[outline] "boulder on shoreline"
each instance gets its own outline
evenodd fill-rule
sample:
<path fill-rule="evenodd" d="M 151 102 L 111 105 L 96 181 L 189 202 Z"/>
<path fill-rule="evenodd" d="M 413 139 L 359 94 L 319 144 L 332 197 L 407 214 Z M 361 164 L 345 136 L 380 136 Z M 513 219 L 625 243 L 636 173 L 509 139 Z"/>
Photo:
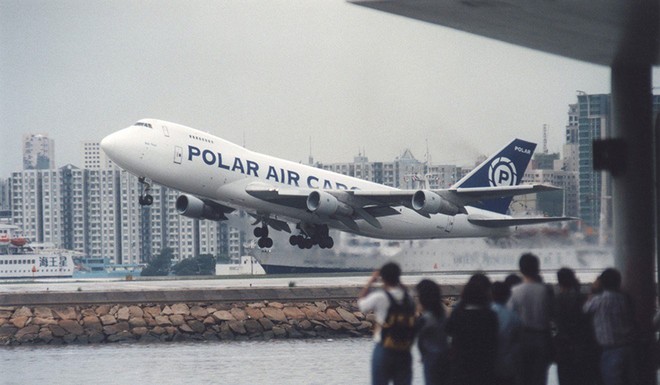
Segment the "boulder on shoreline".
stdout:
<path fill-rule="evenodd" d="M 370 336 L 372 323 L 368 317 L 357 311 L 356 301 L 318 301 L 287 303 L 265 301 L 246 303 L 176 303 L 160 305 L 152 304 L 136 304 L 128 306 L 115 304 L 106 304 L 87 306 L 34 306 L 0 306 L 0 345 L 51 344 L 88 344 L 122 342 L 204 341 L 247 339 L 268 340 L 282 338 L 322 338 Z"/>

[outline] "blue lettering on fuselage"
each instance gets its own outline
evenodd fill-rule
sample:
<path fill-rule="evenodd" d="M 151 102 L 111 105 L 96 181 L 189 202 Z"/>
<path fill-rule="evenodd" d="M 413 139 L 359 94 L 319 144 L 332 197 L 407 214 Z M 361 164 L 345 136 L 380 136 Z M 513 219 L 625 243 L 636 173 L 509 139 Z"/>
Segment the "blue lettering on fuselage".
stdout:
<path fill-rule="evenodd" d="M 266 178 L 266 179 L 270 179 L 276 181 L 274 182 L 279 182 L 278 175 L 273 166 L 269 166 L 268 171 Z"/>
<path fill-rule="evenodd" d="M 223 154 L 207 149 L 202 149 L 192 145 L 188 145 L 188 161 L 195 161 L 195 158 L 201 158 L 202 164 L 221 168 L 233 172 L 255 177 L 259 177 L 259 170 L 261 167 L 258 162 L 237 157 L 232 160 L 227 158 L 223 159 Z M 301 175 L 296 171 L 268 166 L 265 179 L 284 184 L 300 187 Z M 321 188 L 326 189 L 341 189 L 345 190 L 349 189 L 347 185 L 342 183 L 326 179 L 321 179 L 315 175 L 310 175 L 305 178 L 307 187 L 315 189 Z M 353 190 L 359 189 L 356 187 L 349 188 Z"/>
<path fill-rule="evenodd" d="M 234 159 L 234 164 L 231 170 L 231 171 L 235 171 L 240 170 L 241 173 L 245 174 L 245 171 L 242 163 L 239 157 Z"/>

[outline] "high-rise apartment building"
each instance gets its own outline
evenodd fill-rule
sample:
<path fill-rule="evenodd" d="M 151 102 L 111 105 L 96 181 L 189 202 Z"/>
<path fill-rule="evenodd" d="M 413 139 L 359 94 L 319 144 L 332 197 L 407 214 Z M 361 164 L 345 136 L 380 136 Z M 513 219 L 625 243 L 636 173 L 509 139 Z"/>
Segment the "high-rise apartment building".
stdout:
<path fill-rule="evenodd" d="M 89 170 L 87 179 L 88 191 L 86 202 L 88 213 L 88 232 L 87 253 L 92 256 L 100 256 L 108 258 L 114 263 L 123 263 L 121 254 L 120 217 L 120 184 L 119 171 L 111 169 L 101 169 L 97 170 Z"/>
<path fill-rule="evenodd" d="M 11 182 L 11 191 L 12 223 L 22 228 L 25 236 L 32 241 L 37 242 L 43 242 L 43 221 L 42 198 L 42 172 L 39 170 L 26 170 L 12 173 Z"/>
<path fill-rule="evenodd" d="M 100 149 L 100 142 L 96 141 L 83 141 L 81 144 L 81 151 L 83 166 L 83 168 L 88 170 L 107 169 L 111 169 L 116 167 L 107 155 Z"/>
<path fill-rule="evenodd" d="M 10 178 L 0 178 L 0 211 L 9 211 L 11 206 L 10 203 Z"/>
<path fill-rule="evenodd" d="M 61 246 L 66 249 L 84 251 L 88 251 L 87 247 L 89 238 L 89 216 L 87 200 L 89 187 L 88 184 L 88 171 L 71 165 L 67 165 L 59 169 L 59 176 L 61 183 L 59 187 L 61 200 L 63 228 Z"/>
<path fill-rule="evenodd" d="M 23 137 L 23 170 L 42 170 L 53 169 L 55 168 L 54 147 L 54 141 L 45 134 L 25 134 Z"/>
<path fill-rule="evenodd" d="M 613 121 L 611 102 L 611 94 L 598 94 L 592 95 L 579 91 L 577 104 L 569 105 L 569 123 L 566 129 L 565 166 L 568 170 L 577 166 L 578 176 L 578 216 L 582 222 L 583 229 L 597 231 L 601 234 L 607 234 L 611 228 L 612 220 L 611 211 L 612 213 L 611 186 L 609 173 L 593 170 L 593 141 L 611 137 Z M 660 111 L 660 95 L 652 95 L 653 114 L 655 118 Z M 576 159 L 571 156 L 577 154 Z M 574 144 L 576 149 L 571 148 Z"/>
<path fill-rule="evenodd" d="M 604 199 L 608 196 L 609 176 L 602 172 L 593 170 L 593 141 L 603 139 L 611 136 L 612 117 L 611 112 L 611 100 L 610 95 L 606 94 L 589 95 L 581 92 L 578 96 L 577 110 L 572 114 L 569 106 L 569 121 L 577 115 L 577 126 L 570 126 L 570 130 L 577 129 L 578 175 L 579 216 L 583 227 L 597 229 L 601 226 L 601 211 L 606 213 L 612 201 Z M 608 217 L 603 215 L 602 220 Z M 602 224 L 607 225 L 607 221 Z"/>

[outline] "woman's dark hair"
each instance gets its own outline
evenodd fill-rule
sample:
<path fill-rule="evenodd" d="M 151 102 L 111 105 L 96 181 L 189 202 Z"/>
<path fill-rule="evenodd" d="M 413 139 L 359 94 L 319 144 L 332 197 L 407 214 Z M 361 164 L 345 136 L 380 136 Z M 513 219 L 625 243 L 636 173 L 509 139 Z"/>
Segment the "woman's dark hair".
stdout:
<path fill-rule="evenodd" d="M 391 286 L 395 286 L 400 284 L 400 280 L 401 270 L 398 264 L 391 262 L 387 262 L 380 270 L 380 276 L 385 283 Z"/>
<path fill-rule="evenodd" d="M 472 305 L 485 306 L 489 304 L 490 300 L 490 296 L 491 282 L 487 276 L 481 273 L 477 273 L 472 276 L 464 287 L 460 302 L 464 305 Z"/>
<path fill-rule="evenodd" d="M 500 304 L 506 304 L 511 295 L 511 287 L 504 282 L 497 281 L 492 284 L 492 296 L 493 302 Z"/>
<path fill-rule="evenodd" d="M 417 284 L 416 289 L 419 301 L 423 308 L 431 312 L 436 318 L 441 319 L 445 315 L 441 300 L 441 289 L 439 285 L 433 281 L 428 279 L 424 279 Z"/>
<path fill-rule="evenodd" d="M 510 289 L 511 288 L 521 283 L 522 283 L 522 278 L 521 277 L 514 273 L 510 274 L 505 278 L 504 283 L 508 285 Z"/>
<path fill-rule="evenodd" d="M 557 273 L 558 284 L 562 287 L 576 290 L 580 291 L 580 284 L 573 270 L 569 268 L 564 267 L 559 269 Z"/>

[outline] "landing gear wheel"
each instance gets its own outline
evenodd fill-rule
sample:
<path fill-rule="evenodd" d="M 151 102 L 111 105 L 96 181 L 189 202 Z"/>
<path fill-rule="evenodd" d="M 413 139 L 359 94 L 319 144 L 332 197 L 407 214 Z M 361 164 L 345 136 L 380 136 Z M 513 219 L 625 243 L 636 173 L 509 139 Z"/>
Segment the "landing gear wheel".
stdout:
<path fill-rule="evenodd" d="M 268 228 L 267 226 L 264 226 L 260 227 L 255 227 L 253 231 L 253 233 L 255 237 L 264 238 L 268 237 L 269 233 Z"/>
<path fill-rule="evenodd" d="M 144 184 L 144 189 L 139 197 L 138 201 L 141 206 L 149 206 L 153 204 L 153 196 L 150 195 L 151 188 L 151 184 L 145 177 L 141 177 L 137 179 L 143 186 Z"/>
<path fill-rule="evenodd" d="M 261 248 L 269 248 L 273 246 L 273 241 L 272 239 L 268 237 L 263 237 L 265 238 L 260 238 L 258 241 L 258 246 Z"/>
<path fill-rule="evenodd" d="M 334 246 L 334 242 L 332 238 L 330 237 L 325 237 L 321 239 L 319 243 L 319 247 L 323 249 L 329 249 L 333 247 Z"/>

